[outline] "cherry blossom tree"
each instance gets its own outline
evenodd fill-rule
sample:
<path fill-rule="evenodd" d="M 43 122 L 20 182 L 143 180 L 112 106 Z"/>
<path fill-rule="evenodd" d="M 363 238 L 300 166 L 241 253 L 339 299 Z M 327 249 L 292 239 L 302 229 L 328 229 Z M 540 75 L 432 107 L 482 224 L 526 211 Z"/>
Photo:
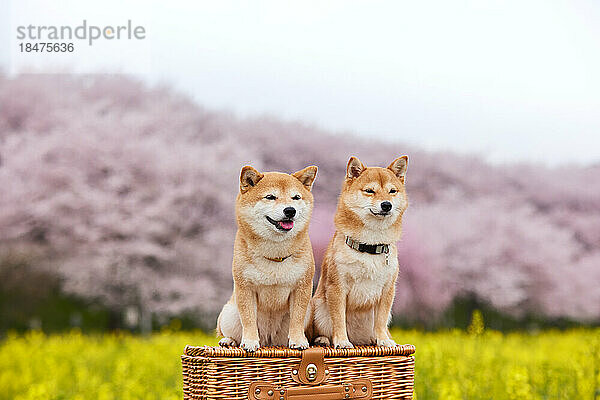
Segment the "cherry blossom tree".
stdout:
<path fill-rule="evenodd" d="M 517 316 L 528 313 L 598 322 L 600 313 L 600 165 L 547 167 L 532 164 L 491 166 L 474 156 L 461 156 L 446 152 L 427 152 L 396 142 L 388 143 L 357 137 L 347 132 L 332 133 L 300 122 L 285 122 L 269 117 L 243 119 L 228 113 L 205 110 L 187 98 L 162 87 L 151 88 L 124 76 L 23 75 L 12 78 L 0 77 L 0 257 L 18 251 L 31 256 L 30 265 L 61 278 L 64 291 L 97 300 L 114 308 L 138 307 L 145 315 L 173 315 L 190 310 L 211 320 L 232 291 L 231 260 L 235 230 L 234 205 L 240 168 L 247 163 L 260 170 L 294 171 L 312 163 L 320 167 L 314 189 L 316 206 L 310 231 L 317 261 L 321 258 L 333 229 L 332 217 L 349 155 L 355 155 L 368 165 L 385 165 L 404 153 L 410 156 L 407 185 L 411 205 L 405 215 L 404 237 L 398 246 L 401 268 L 394 311 L 400 315 L 422 319 L 438 316 L 457 296 L 474 295 L 506 313 Z"/>

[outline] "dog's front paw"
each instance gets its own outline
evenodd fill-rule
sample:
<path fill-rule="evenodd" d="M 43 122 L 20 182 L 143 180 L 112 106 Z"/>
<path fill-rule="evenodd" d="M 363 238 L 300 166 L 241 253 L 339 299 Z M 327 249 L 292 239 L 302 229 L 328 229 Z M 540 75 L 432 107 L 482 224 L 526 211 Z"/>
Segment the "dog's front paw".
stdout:
<path fill-rule="evenodd" d="M 289 348 L 302 350 L 306 349 L 310 346 L 309 345 L 308 341 L 305 336 L 303 336 L 297 340 L 289 339 L 288 344 Z"/>
<path fill-rule="evenodd" d="M 382 339 L 377 339 L 377 346 L 384 347 L 394 347 L 397 345 L 395 341 L 389 338 L 386 338 Z"/>
<path fill-rule="evenodd" d="M 224 347 L 236 347 L 238 346 L 237 342 L 233 339 L 229 337 L 225 337 L 219 340 L 219 346 Z"/>
<path fill-rule="evenodd" d="M 260 346 L 259 340 L 246 339 L 242 338 L 242 341 L 240 347 L 249 352 L 253 352 L 257 350 Z"/>
<path fill-rule="evenodd" d="M 313 340 L 315 346 L 329 347 L 330 345 L 330 341 L 328 337 L 324 336 L 319 336 Z"/>
<path fill-rule="evenodd" d="M 334 340 L 334 347 L 336 348 L 345 349 L 350 348 L 354 348 L 353 344 L 348 340 L 347 339 L 345 340 L 340 340 L 338 341 Z"/>

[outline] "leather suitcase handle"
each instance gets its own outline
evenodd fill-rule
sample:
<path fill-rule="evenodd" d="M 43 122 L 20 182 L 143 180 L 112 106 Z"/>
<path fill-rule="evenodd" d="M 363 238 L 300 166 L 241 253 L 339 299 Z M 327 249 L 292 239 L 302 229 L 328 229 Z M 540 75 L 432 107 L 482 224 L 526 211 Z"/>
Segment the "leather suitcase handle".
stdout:
<path fill-rule="evenodd" d="M 250 385 L 248 396 L 249 400 L 338 400 L 353 399 L 368 400 L 373 396 L 371 380 L 364 378 L 360 378 L 348 383 L 337 385 L 329 385 L 287 388 L 281 387 L 264 382 L 255 382 Z"/>

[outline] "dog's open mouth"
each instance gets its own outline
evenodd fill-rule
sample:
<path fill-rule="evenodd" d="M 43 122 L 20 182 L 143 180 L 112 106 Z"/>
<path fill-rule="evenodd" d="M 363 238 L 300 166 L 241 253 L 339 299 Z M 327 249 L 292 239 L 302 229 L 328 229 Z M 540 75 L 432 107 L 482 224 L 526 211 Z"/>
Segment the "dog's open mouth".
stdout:
<path fill-rule="evenodd" d="M 294 225 L 294 221 L 289 219 L 286 219 L 278 221 L 274 220 L 268 216 L 265 218 L 279 230 L 286 231 L 286 232 L 291 230 L 292 229 Z"/>
<path fill-rule="evenodd" d="M 380 216 L 386 216 L 390 214 L 390 212 L 374 212 L 371 208 L 370 211 L 373 215 Z"/>

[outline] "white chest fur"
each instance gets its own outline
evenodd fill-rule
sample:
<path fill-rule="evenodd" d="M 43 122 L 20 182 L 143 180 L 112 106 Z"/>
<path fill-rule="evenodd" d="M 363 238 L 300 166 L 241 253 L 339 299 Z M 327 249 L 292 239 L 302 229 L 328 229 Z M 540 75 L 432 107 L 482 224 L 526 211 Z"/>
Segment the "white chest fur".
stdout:
<path fill-rule="evenodd" d="M 256 286 L 270 286 L 274 285 L 294 287 L 307 270 L 308 265 L 301 265 L 295 260 L 290 258 L 280 262 L 276 262 L 265 259 L 255 259 L 252 264 L 248 264 L 244 267 L 243 276 L 246 281 Z"/>
<path fill-rule="evenodd" d="M 335 255 L 335 262 L 337 266 L 337 270 L 344 285 L 347 293 L 348 305 L 354 308 L 360 308 L 369 307 L 378 302 L 382 295 L 384 287 L 392 282 L 396 275 L 398 270 L 398 264 L 396 248 L 392 244 L 389 254 L 372 254 L 359 252 L 345 245 L 340 247 Z"/>
<path fill-rule="evenodd" d="M 285 260 L 281 262 L 275 262 L 266 260 L 255 260 L 254 264 L 249 264 L 244 268 L 243 277 L 245 281 L 255 286 L 259 306 L 269 309 L 274 310 L 287 306 L 289 297 L 297 285 L 299 281 L 304 275 L 308 266 L 300 264 L 293 259 Z"/>

